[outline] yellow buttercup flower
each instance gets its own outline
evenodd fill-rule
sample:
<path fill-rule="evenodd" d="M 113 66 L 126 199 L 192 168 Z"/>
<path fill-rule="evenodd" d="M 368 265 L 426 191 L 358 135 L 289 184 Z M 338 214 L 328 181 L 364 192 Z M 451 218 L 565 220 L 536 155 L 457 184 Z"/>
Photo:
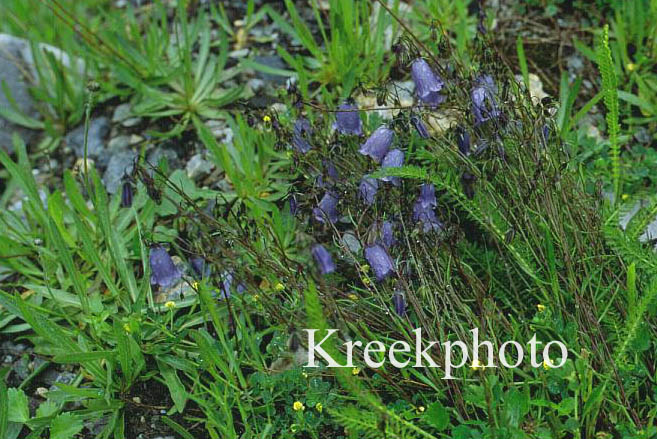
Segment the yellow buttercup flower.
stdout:
<path fill-rule="evenodd" d="M 164 305 L 167 309 L 172 310 L 175 308 L 176 308 L 176 303 L 173 301 L 167 301 Z"/>
<path fill-rule="evenodd" d="M 478 361 L 480 360 L 475 360 L 470 367 L 474 370 L 483 370 L 484 368 L 484 366 Z"/>
<path fill-rule="evenodd" d="M 360 368 L 356 367 L 355 367 L 353 368 L 352 369 L 352 375 L 358 375 L 360 372 Z"/>
<path fill-rule="evenodd" d="M 538 304 L 537 306 L 538 312 L 544 312 L 546 308 L 546 306 L 542 304 Z"/>
<path fill-rule="evenodd" d="M 285 288 L 285 286 L 281 283 L 280 282 L 276 284 L 274 288 L 275 288 L 276 291 L 283 291 Z"/>
<path fill-rule="evenodd" d="M 418 412 L 423 413 L 425 411 L 425 407 L 424 406 L 420 406 L 417 408 Z"/>
<path fill-rule="evenodd" d="M 293 410 L 297 411 L 301 411 L 305 410 L 305 407 L 303 403 L 299 401 L 295 401 L 293 404 Z"/>
<path fill-rule="evenodd" d="M 320 413 L 322 413 L 323 409 L 323 405 L 319 402 L 315 405 L 315 409 Z"/>
<path fill-rule="evenodd" d="M 369 277 L 365 276 L 363 279 L 363 284 L 366 285 L 366 286 L 371 284 L 371 281 Z"/>
<path fill-rule="evenodd" d="M 267 123 L 271 122 L 271 117 L 269 115 L 265 115 L 263 118 L 263 121 Z"/>
<path fill-rule="evenodd" d="M 622 194 L 622 200 L 627 200 L 629 198 L 629 194 L 625 193 L 626 194 Z"/>
<path fill-rule="evenodd" d="M 552 362 L 551 361 L 548 357 L 547 359 L 545 359 L 543 363 L 543 367 L 545 370 L 549 370 L 551 367 Z"/>

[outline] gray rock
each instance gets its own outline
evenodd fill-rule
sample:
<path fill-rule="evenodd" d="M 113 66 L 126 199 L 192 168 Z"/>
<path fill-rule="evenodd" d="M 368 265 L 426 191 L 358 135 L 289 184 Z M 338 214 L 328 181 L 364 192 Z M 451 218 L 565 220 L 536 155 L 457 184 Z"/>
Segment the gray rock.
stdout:
<path fill-rule="evenodd" d="M 116 152 L 120 150 L 126 149 L 131 143 L 131 136 L 127 135 L 121 135 L 111 139 L 108 144 L 108 151 L 112 152 Z"/>
<path fill-rule="evenodd" d="M 193 180 L 203 175 L 210 173 L 214 167 L 214 164 L 204 159 L 203 154 L 196 154 L 190 158 L 186 166 L 186 171 L 189 178 Z"/>
<path fill-rule="evenodd" d="M 87 154 L 89 158 L 95 159 L 101 156 L 105 148 L 105 140 L 109 132 L 110 126 L 107 117 L 100 117 L 90 121 L 89 127 L 87 147 Z M 70 147 L 75 152 L 76 156 L 80 158 L 84 157 L 84 136 L 85 128 L 83 124 L 65 136 L 66 145 Z"/>
<path fill-rule="evenodd" d="M 122 151 L 119 151 L 112 155 L 109 161 L 103 177 L 103 181 L 108 192 L 112 194 L 117 192 L 121 184 L 123 176 L 127 173 L 131 173 L 133 169 L 135 160 L 137 156 L 137 153 L 131 150 L 126 150 Z"/>
<path fill-rule="evenodd" d="M 35 108 L 29 89 L 28 79 L 25 74 L 30 72 L 29 66 L 22 56 L 22 51 L 29 46 L 26 41 L 6 35 L 0 34 L 0 80 L 11 92 L 11 97 L 15 102 L 18 109 L 22 114 L 34 118 L 38 118 L 38 113 Z M 26 143 L 30 143 L 35 139 L 37 132 L 16 125 L 0 116 L 0 147 L 8 151 L 13 151 L 12 135 L 15 131 Z M 0 88 L 0 107 L 4 110 L 11 110 L 12 108 L 4 92 Z"/>
<path fill-rule="evenodd" d="M 21 113 L 34 119 L 39 119 L 39 114 L 35 107 L 34 102 L 29 92 L 29 87 L 36 84 L 38 77 L 31 46 L 30 41 L 5 34 L 0 34 L 0 81 L 4 83 L 11 92 L 11 97 L 16 103 L 16 107 Z M 14 132 L 20 135 L 27 144 L 32 143 L 38 135 L 37 131 L 24 128 L 0 117 L 0 147 L 9 151 L 13 150 L 12 137 Z M 39 50 L 49 52 L 66 67 L 74 67 L 81 75 L 85 69 L 85 64 L 81 59 L 69 57 L 66 53 L 55 47 L 41 43 L 37 45 Z M 4 92 L 0 91 L 0 108 L 10 110 L 11 106 Z"/>
<path fill-rule="evenodd" d="M 114 123 L 119 123 L 125 127 L 132 127 L 141 123 L 142 119 L 138 117 L 134 117 L 132 113 L 132 106 L 128 103 L 117 106 L 113 114 L 112 121 Z"/>
<path fill-rule="evenodd" d="M 344 245 L 348 248 L 350 252 L 357 256 L 359 255 L 362 247 L 359 240 L 354 233 L 350 232 L 346 232 L 342 237 L 342 241 Z"/>
<path fill-rule="evenodd" d="M 168 164 L 170 169 L 176 169 L 180 168 L 180 161 L 177 152 L 173 149 L 169 147 L 157 147 L 150 152 L 147 156 L 147 162 L 153 166 L 157 166 L 162 158 L 166 158 Z"/>
<path fill-rule="evenodd" d="M 261 55 L 255 57 L 254 61 L 265 66 L 277 69 L 287 69 L 288 67 L 284 61 L 279 56 L 275 55 Z M 285 76 L 275 75 L 258 71 L 256 71 L 256 77 L 266 82 L 274 84 L 278 86 L 285 84 L 287 77 Z"/>

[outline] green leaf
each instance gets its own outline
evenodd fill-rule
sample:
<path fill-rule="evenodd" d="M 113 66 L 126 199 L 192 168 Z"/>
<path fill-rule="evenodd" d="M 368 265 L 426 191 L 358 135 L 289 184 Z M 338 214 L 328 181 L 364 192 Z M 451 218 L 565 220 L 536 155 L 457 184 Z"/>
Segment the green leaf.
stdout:
<path fill-rule="evenodd" d="M 12 388 L 8 389 L 8 419 L 10 422 L 14 422 L 22 424 L 26 423 L 30 418 L 28 400 L 27 396 L 23 390 Z"/>
<path fill-rule="evenodd" d="M 449 425 L 449 413 L 445 408 L 439 400 L 429 405 L 423 417 L 423 418 L 427 423 L 435 428 L 439 431 L 445 430 Z"/>
<path fill-rule="evenodd" d="M 83 424 L 82 420 L 74 416 L 70 413 L 63 413 L 55 418 L 52 422 L 50 428 L 50 439 L 73 439 L 75 435 L 81 432 L 83 428 Z"/>
<path fill-rule="evenodd" d="M 9 401 L 7 389 L 4 379 L 0 379 L 0 437 L 7 437 L 8 424 L 9 420 L 8 417 L 8 413 Z"/>
<path fill-rule="evenodd" d="M 165 383 L 169 390 L 175 406 L 179 413 L 183 413 L 187 398 L 187 393 L 175 370 L 165 362 L 158 359 L 157 362 L 160 372 L 165 381 Z"/>

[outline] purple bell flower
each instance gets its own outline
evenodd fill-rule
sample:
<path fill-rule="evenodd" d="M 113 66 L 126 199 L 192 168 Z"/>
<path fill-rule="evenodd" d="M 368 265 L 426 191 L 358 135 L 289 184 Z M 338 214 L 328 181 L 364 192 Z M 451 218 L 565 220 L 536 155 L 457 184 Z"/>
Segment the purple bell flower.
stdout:
<path fill-rule="evenodd" d="M 174 263 L 171 257 L 167 252 L 165 248 L 159 245 L 154 245 L 150 250 L 149 260 L 151 271 L 151 284 L 156 285 L 163 288 L 167 288 L 175 284 L 181 277 L 182 273 Z"/>
<path fill-rule="evenodd" d="M 377 179 L 368 176 L 364 176 L 361 180 L 359 187 L 359 193 L 366 205 L 370 206 L 374 203 L 376 194 L 378 190 L 379 184 Z"/>
<path fill-rule="evenodd" d="M 475 120 L 475 124 L 478 125 L 490 119 L 497 118 L 500 114 L 495 97 L 497 89 L 492 77 L 489 75 L 485 75 L 478 78 L 471 93 L 472 104 L 472 109 Z"/>
<path fill-rule="evenodd" d="M 420 101 L 431 106 L 436 106 L 444 101 L 445 97 L 439 94 L 439 91 L 443 88 L 444 83 L 433 71 L 427 62 L 423 58 L 418 58 L 412 63 L 411 70 L 411 75 L 416 87 L 416 93 Z"/>
<path fill-rule="evenodd" d="M 313 209 L 313 213 L 314 217 L 317 221 L 321 223 L 325 223 L 327 218 L 332 224 L 338 221 L 339 216 L 337 208 L 338 200 L 338 196 L 335 192 L 327 191 L 320 201 L 319 206 Z"/>
<path fill-rule="evenodd" d="M 199 256 L 195 256 L 190 259 L 189 263 L 197 278 L 201 279 L 209 277 L 211 274 L 211 267 L 205 260 L 205 259 Z"/>
<path fill-rule="evenodd" d="M 462 127 L 457 127 L 457 142 L 459 150 L 464 156 L 468 156 L 470 153 L 470 142 L 471 144 L 470 136 L 467 130 Z"/>
<path fill-rule="evenodd" d="M 435 188 L 433 184 L 423 184 L 420 188 L 420 194 L 417 200 L 416 204 L 418 204 L 425 209 L 429 208 L 433 208 L 437 206 L 437 201 L 435 193 Z"/>
<path fill-rule="evenodd" d="M 132 183 L 127 179 L 123 182 L 121 196 L 121 201 L 120 206 L 123 208 L 128 208 L 132 206 L 133 200 L 133 190 Z"/>
<path fill-rule="evenodd" d="M 397 290 L 393 294 L 392 299 L 395 312 L 399 317 L 403 317 L 406 312 L 406 304 L 404 294 Z"/>
<path fill-rule="evenodd" d="M 361 146 L 359 152 L 364 155 L 369 156 L 377 163 L 381 163 L 388 152 L 393 140 L 394 135 L 394 131 L 390 129 L 385 125 L 382 125 L 373 132 L 370 136 Z"/>
<path fill-rule="evenodd" d="M 394 236 L 394 224 L 389 221 L 384 221 L 381 226 L 380 231 L 380 243 L 387 249 L 395 245 L 397 241 Z"/>
<path fill-rule="evenodd" d="M 231 297 L 232 293 L 232 287 L 235 280 L 233 272 L 224 271 L 222 274 L 220 279 L 221 283 L 220 299 L 227 299 Z M 239 283 L 235 288 L 235 293 L 242 294 L 246 289 L 243 283 Z"/>
<path fill-rule="evenodd" d="M 346 101 L 338 108 L 341 110 L 349 110 L 347 111 L 340 111 L 336 112 L 336 121 L 333 126 L 342 134 L 362 135 L 362 123 L 358 111 L 353 111 L 359 108 L 352 102 Z"/>
<path fill-rule="evenodd" d="M 412 220 L 421 223 L 423 232 L 436 231 L 442 230 L 443 224 L 438 220 L 434 210 L 437 204 L 435 193 L 435 187 L 431 184 L 423 184 L 421 187 L 420 194 L 413 208 Z"/>
<path fill-rule="evenodd" d="M 300 116 L 295 122 L 293 130 L 292 143 L 294 149 L 303 154 L 306 154 L 312 147 L 307 139 L 312 135 L 312 129 L 310 124 L 308 120 Z"/>
<path fill-rule="evenodd" d="M 376 243 L 375 245 L 367 247 L 364 252 L 365 257 L 372 269 L 378 281 L 382 281 L 383 280 L 394 272 L 394 262 L 384 247 Z"/>
<path fill-rule="evenodd" d="M 422 120 L 419 116 L 415 115 L 413 115 L 410 119 L 411 122 L 415 128 L 417 132 L 420 137 L 426 139 L 430 137 L 430 135 L 427 129 Z"/>
<path fill-rule="evenodd" d="M 394 149 L 387 154 L 384 158 L 382 162 L 382 168 L 392 168 L 401 167 L 404 162 L 404 152 L 398 149 Z M 381 178 L 382 181 L 389 182 L 396 186 L 399 186 L 401 181 L 399 177 L 390 176 L 386 176 Z"/>
<path fill-rule="evenodd" d="M 312 247 L 311 251 L 312 255 L 316 262 L 322 275 L 325 275 L 334 272 L 336 268 L 331 255 L 321 244 L 317 244 Z"/>

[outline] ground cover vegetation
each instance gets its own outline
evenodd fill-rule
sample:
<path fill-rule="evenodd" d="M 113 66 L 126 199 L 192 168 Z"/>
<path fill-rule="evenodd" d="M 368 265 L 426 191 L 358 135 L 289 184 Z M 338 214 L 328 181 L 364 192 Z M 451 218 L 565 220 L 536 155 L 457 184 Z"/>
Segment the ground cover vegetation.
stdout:
<path fill-rule="evenodd" d="M 493 2 L 430 0 L 223 1 L 4 0 L 0 10 L 0 46 L 0 59 L 17 63 L 27 95 L 1 71 L 5 135 L 0 156 L 0 438 L 96 438 L 656 438 L 655 340 L 657 304 L 656 215 L 657 1 L 647 0 Z M 471 340 L 471 329 L 498 347 L 507 340 L 559 341 L 569 348 L 564 366 L 552 367 L 560 358 L 539 358 L 540 366 L 494 367 L 469 360 L 446 380 L 443 368 L 396 367 L 379 354 L 380 368 L 369 367 L 358 350 L 349 368 L 307 368 L 307 328 L 315 328 L 320 340 L 330 327 L 339 331 L 322 347 L 342 364 L 347 340 L 415 343 L 415 329 L 440 343 Z M 438 344 L 427 355 L 444 365 L 447 351 Z"/>

